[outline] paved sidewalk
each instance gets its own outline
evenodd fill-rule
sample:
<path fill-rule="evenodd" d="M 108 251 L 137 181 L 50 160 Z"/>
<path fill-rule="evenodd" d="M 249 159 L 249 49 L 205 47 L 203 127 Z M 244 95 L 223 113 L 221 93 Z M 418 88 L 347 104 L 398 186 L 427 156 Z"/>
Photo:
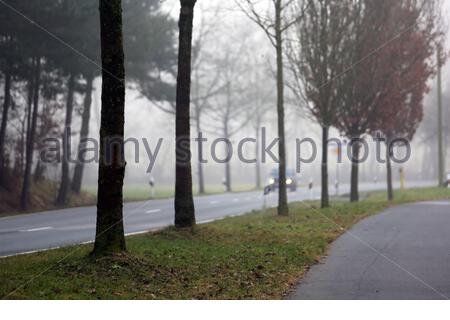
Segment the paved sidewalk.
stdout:
<path fill-rule="evenodd" d="M 329 256 L 319 264 L 313 267 L 288 299 L 322 299 L 326 300 L 375 299 L 448 299 L 450 295 L 450 201 L 439 201 L 404 205 L 390 209 L 378 215 L 369 218 L 359 223 L 335 242 L 332 246 Z"/>

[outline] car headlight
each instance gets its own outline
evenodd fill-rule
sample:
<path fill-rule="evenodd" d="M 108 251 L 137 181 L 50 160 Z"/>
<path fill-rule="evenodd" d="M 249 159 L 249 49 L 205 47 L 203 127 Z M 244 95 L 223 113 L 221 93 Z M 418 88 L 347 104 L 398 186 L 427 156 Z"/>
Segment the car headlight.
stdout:
<path fill-rule="evenodd" d="M 275 179 L 274 178 L 270 178 L 269 183 L 270 184 L 274 184 L 275 183 Z"/>
<path fill-rule="evenodd" d="M 287 184 L 289 185 L 293 183 L 293 180 L 290 178 L 289 177 L 286 181 L 286 185 Z"/>

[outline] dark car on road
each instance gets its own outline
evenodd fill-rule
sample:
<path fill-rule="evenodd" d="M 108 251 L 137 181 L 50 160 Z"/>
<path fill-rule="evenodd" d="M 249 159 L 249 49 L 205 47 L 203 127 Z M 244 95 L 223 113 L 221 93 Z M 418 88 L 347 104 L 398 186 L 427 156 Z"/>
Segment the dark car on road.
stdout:
<path fill-rule="evenodd" d="M 286 187 L 292 192 L 296 192 L 298 186 L 298 182 L 295 171 L 296 170 L 288 169 L 286 171 Z M 270 186 L 272 190 L 277 190 L 279 187 L 279 173 L 278 169 L 273 169 L 270 175 L 269 180 L 269 186 Z"/>

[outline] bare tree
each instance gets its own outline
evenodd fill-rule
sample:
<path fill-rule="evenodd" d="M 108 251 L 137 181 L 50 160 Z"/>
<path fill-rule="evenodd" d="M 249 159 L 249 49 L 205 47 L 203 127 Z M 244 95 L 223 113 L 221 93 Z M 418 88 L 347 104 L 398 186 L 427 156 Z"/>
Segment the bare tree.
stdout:
<path fill-rule="evenodd" d="M 242 78 L 248 68 L 242 60 L 242 48 L 233 52 L 229 47 L 223 57 L 216 59 L 216 67 L 220 75 L 220 88 L 223 88 L 219 95 L 215 95 L 207 114 L 210 126 L 205 126 L 207 132 L 219 133 L 220 138 L 226 143 L 226 156 L 224 182 L 227 193 L 232 191 L 231 167 L 230 158 L 231 152 L 230 148 L 231 138 L 245 126 L 250 122 L 252 112 L 245 106 L 248 102 L 243 99 L 246 85 Z"/>
<path fill-rule="evenodd" d="M 329 130 L 336 120 L 336 104 L 340 97 L 340 93 L 334 80 L 343 71 L 344 67 L 343 39 L 350 30 L 347 26 L 354 20 L 347 14 L 349 5 L 346 1 L 338 0 L 308 0 L 308 5 L 304 13 L 304 18 L 295 23 L 295 30 L 293 38 L 287 43 L 292 81 L 288 84 L 301 107 L 306 107 L 312 117 L 322 128 L 322 161 L 321 204 L 322 208 L 329 207 L 328 157 L 328 144 Z"/>
<path fill-rule="evenodd" d="M 294 2 L 294 0 L 267 0 L 267 5 L 272 4 L 273 8 L 263 8 L 259 5 L 261 1 L 251 0 L 235 0 L 235 2 L 244 13 L 264 31 L 276 52 L 277 77 L 277 113 L 278 117 L 279 159 L 279 178 L 278 215 L 289 215 L 289 210 L 287 201 L 286 178 L 286 154 L 285 131 L 284 91 L 284 80 L 283 47 L 284 35 L 289 28 L 296 22 L 301 19 L 301 14 L 287 21 L 289 19 L 284 16 L 287 10 Z M 265 13 L 262 12 L 266 9 Z"/>
<path fill-rule="evenodd" d="M 192 114 L 192 118 L 196 131 L 199 136 L 202 131 L 202 122 L 204 113 L 208 111 L 211 99 L 219 94 L 223 88 L 220 82 L 220 69 L 216 68 L 213 62 L 213 54 L 208 51 L 208 42 L 217 28 L 216 24 L 219 22 L 219 6 L 217 6 L 212 16 L 207 22 L 203 14 L 202 14 L 196 37 L 193 43 L 192 66 L 193 80 L 191 94 L 193 107 Z M 204 194 L 206 190 L 205 185 L 205 181 L 204 170 L 202 161 L 197 161 L 197 167 L 199 194 Z M 199 144 L 199 155 L 203 154 L 202 144 Z"/>

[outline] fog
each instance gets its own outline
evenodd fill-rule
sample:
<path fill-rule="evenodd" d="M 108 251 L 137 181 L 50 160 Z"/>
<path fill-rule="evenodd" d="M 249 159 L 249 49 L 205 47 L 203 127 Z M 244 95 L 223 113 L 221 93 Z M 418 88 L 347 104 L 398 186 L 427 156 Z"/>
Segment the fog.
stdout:
<path fill-rule="evenodd" d="M 234 48 L 243 46 L 260 56 L 260 62 L 265 70 L 259 81 L 265 92 L 271 93 L 268 98 L 271 106 L 262 123 L 272 139 L 276 137 L 276 107 L 275 102 L 276 88 L 273 74 L 274 58 L 269 42 L 261 30 L 252 22 L 230 1 L 225 4 L 223 1 L 200 1 L 195 18 L 194 30 L 204 24 L 212 24 L 213 31 L 204 44 L 204 50 L 214 55 L 218 55 L 225 50 L 224 45 L 230 45 Z M 146 186 L 152 175 L 159 185 L 167 186 L 174 185 L 174 115 L 166 113 L 142 96 L 135 90 L 129 89 L 126 96 L 126 136 L 139 139 L 147 138 L 153 148 L 157 145 L 158 139 L 163 138 L 164 142 L 151 173 L 147 172 L 149 161 L 145 152 L 139 154 L 140 163 L 135 163 L 134 158 L 133 146 L 127 148 L 127 157 L 128 161 L 125 184 Z M 424 179 L 437 179 L 437 161 L 434 155 L 437 151 L 436 133 L 432 130 L 436 128 L 436 78 L 429 82 L 430 90 L 425 100 L 425 114 L 423 122 L 411 145 L 411 159 L 401 166 L 405 168 L 407 180 Z M 314 139 L 320 148 L 320 126 L 312 122 L 306 111 L 297 104 L 291 93 L 287 90 L 287 107 L 286 105 L 289 167 L 295 168 L 295 139 L 308 137 Z M 231 162 L 232 172 L 232 184 L 251 186 L 255 183 L 255 164 L 244 164 L 235 157 Z M 361 167 L 361 181 L 383 181 L 385 177 L 385 166 L 376 162 L 373 143 L 369 158 Z M 217 186 L 222 184 L 224 177 L 224 164 L 214 163 L 209 156 L 210 162 L 205 165 L 205 184 Z M 312 164 L 303 164 L 299 177 L 301 182 L 320 181 L 320 156 Z M 94 108 L 90 126 L 92 138 L 99 131 L 100 115 L 100 94 L 101 82 L 98 78 L 96 85 Z M 448 110 L 450 102 L 449 82 L 450 68 L 447 64 L 443 70 L 445 123 L 445 132 L 449 132 L 450 115 Z M 255 137 L 255 130 L 248 125 L 239 130 L 232 140 L 233 144 L 245 137 Z M 85 184 L 92 185 L 96 184 L 97 166 L 93 164 L 88 166 L 85 176 Z M 341 171 L 341 183 L 348 183 L 350 178 L 350 163 L 345 161 L 339 166 Z M 178 1 L 165 1 L 163 9 L 176 18 L 178 12 Z M 267 179 L 270 171 L 277 165 L 271 161 L 262 166 L 262 181 Z M 336 157 L 331 157 L 330 172 L 331 182 L 336 180 Z M 222 133 L 216 128 L 204 133 L 211 139 L 220 137 Z M 395 179 L 398 179 L 398 171 L 401 165 L 395 165 Z M 197 180 L 196 169 L 194 165 L 193 176 L 195 185 Z M 340 137 L 337 131 L 333 129 L 331 137 Z M 192 127 L 192 137 L 196 137 L 195 127 Z M 450 4 L 445 2 L 446 13 L 450 8 Z M 239 95 L 246 95 L 245 90 L 240 90 Z M 212 144 L 206 143 L 206 150 L 210 148 Z M 246 76 L 251 77 L 251 72 L 244 75 L 243 82 Z M 240 98 L 235 95 L 236 104 Z M 196 160 L 196 147 L 193 152 Z M 208 158 L 209 151 L 204 156 Z M 249 107 L 244 104 L 242 108 Z M 252 155 L 252 150 L 247 151 Z M 447 147 L 449 142 L 446 138 Z"/>
<path fill-rule="evenodd" d="M 254 122 L 245 111 L 252 113 L 255 107 L 265 108 L 261 123 L 267 130 L 268 141 L 276 137 L 276 93 L 274 52 L 265 34 L 236 7 L 233 1 L 198 1 L 194 26 L 194 41 L 199 35 L 199 30 L 210 29 L 202 44 L 202 50 L 210 61 L 223 58 L 229 54 L 234 56 L 244 66 L 236 66 L 243 71 L 230 71 L 230 75 L 236 84 L 232 87 L 231 101 L 235 108 L 241 109 L 231 125 L 236 132 L 231 139 L 235 148 L 242 138 L 256 138 Z M 159 139 L 163 138 L 163 144 L 150 174 L 147 169 L 149 160 L 141 140 L 138 164 L 134 161 L 135 153 L 131 144 L 126 148 L 127 166 L 125 185 L 146 187 L 151 176 L 158 186 L 174 186 L 174 138 L 175 132 L 174 115 L 161 110 L 161 105 L 148 100 L 130 86 L 126 95 L 126 117 L 125 130 L 127 138 L 148 139 L 151 148 L 155 148 Z M 407 180 L 424 179 L 428 180 L 437 178 L 436 102 L 436 78 L 429 80 L 430 90 L 425 99 L 425 114 L 424 119 L 411 144 L 411 158 L 404 164 L 394 164 L 394 179 L 398 180 L 400 166 L 405 169 Z M 288 168 L 296 168 L 296 139 L 313 138 L 320 151 L 321 137 L 321 127 L 311 120 L 309 113 L 294 96 L 290 90 L 286 87 L 286 124 Z M 206 186 L 221 186 L 225 175 L 225 165 L 211 160 L 210 149 L 212 140 L 224 136 L 218 120 L 217 110 L 224 102 L 222 97 L 213 98 L 208 103 L 210 108 L 204 114 L 205 127 L 204 134 L 210 141 L 205 144 L 205 156 L 210 162 L 204 165 Z M 235 154 L 231 163 L 232 186 L 239 189 L 245 186 L 251 189 L 255 184 L 255 164 L 247 164 L 240 161 Z M 361 165 L 361 181 L 385 181 L 385 165 L 378 163 L 375 159 L 375 148 L 371 138 L 367 137 L 370 147 L 369 159 Z M 99 131 L 101 98 L 101 81 L 98 77 L 95 82 L 95 89 L 92 115 L 90 125 L 90 136 L 96 138 Z M 340 170 L 340 184 L 349 183 L 350 175 L 350 161 L 344 161 L 341 165 L 336 164 L 337 158 L 330 148 L 330 182 L 334 183 Z M 301 171 L 298 175 L 300 182 L 304 184 L 310 181 L 320 183 L 320 152 L 314 162 L 309 164 L 302 164 Z M 450 98 L 449 86 L 450 68 L 447 63 L 442 72 L 443 80 L 445 138 L 448 137 L 450 116 L 449 110 Z M 86 167 L 83 183 L 87 186 L 95 186 L 97 178 L 97 164 L 91 164 Z M 179 4 L 176 0 L 163 2 L 163 10 L 177 20 Z M 264 184 L 270 172 L 277 165 L 272 160 L 261 167 L 261 178 Z M 193 155 L 193 172 L 194 184 L 197 185 L 197 149 L 194 144 Z M 256 102 L 254 90 L 255 85 L 249 86 L 249 82 L 260 86 L 260 95 L 264 93 L 264 101 Z M 49 177 L 58 182 L 60 173 L 59 167 L 55 166 L 48 171 Z M 254 148 L 252 144 L 248 144 L 244 152 L 250 157 L 254 156 Z M 450 9 L 450 3 L 445 0 L 443 17 L 447 19 Z M 224 144 L 218 144 L 217 150 L 222 158 L 224 155 Z M 193 139 L 198 135 L 193 121 L 191 132 Z M 75 117 L 73 127 L 78 128 L 80 124 L 80 117 Z M 339 132 L 332 128 L 330 137 L 340 137 Z M 302 153 L 306 158 L 312 149 L 306 147 Z M 223 66 L 223 73 L 230 70 L 232 66 Z M 197 84 L 193 78 L 193 91 Z M 77 142 L 74 137 L 72 145 L 76 146 Z M 286 71 L 287 82 L 290 76 Z M 450 141 L 446 138 L 446 147 Z M 250 51 L 254 56 L 249 58 Z M 448 20 L 443 23 L 448 26 Z M 450 168 L 450 162 L 445 164 Z"/>

